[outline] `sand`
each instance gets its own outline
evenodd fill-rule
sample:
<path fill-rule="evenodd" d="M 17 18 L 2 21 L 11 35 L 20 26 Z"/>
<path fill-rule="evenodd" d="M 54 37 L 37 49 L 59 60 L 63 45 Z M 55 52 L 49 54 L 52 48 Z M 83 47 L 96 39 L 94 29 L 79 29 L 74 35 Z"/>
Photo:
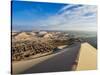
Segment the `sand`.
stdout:
<path fill-rule="evenodd" d="M 97 69 L 97 50 L 92 46 L 88 43 L 85 43 L 81 44 L 81 47 L 79 57 L 78 65 L 76 69 L 77 70 L 93 70 Z"/>
<path fill-rule="evenodd" d="M 22 39 L 30 38 L 30 35 L 28 35 L 24 32 L 21 33 L 16 36 L 15 35 L 15 39 L 19 40 Z"/>
<path fill-rule="evenodd" d="M 17 32 L 12 32 L 11 35 L 13 36 L 17 34 Z"/>
<path fill-rule="evenodd" d="M 94 47 L 87 43 L 82 43 L 81 46 L 79 54 L 78 64 L 76 69 L 77 71 L 82 70 L 94 70 L 98 67 L 96 66 L 97 64 L 97 51 Z M 52 60 L 53 58 L 57 57 L 59 57 L 54 60 L 57 60 L 59 58 L 60 60 L 59 56 L 59 54 L 62 59 L 61 55 L 62 56 L 66 56 L 62 53 L 65 53 L 66 55 L 73 54 L 73 51 L 75 55 L 75 52 L 74 52 L 76 49 L 77 45 L 72 48 L 71 46 L 68 50 L 72 52 L 69 53 L 65 51 L 67 50 L 61 50 L 63 51 L 59 52 L 49 55 L 35 59 L 23 61 L 20 61 L 16 63 L 12 63 L 13 71 L 13 73 L 17 73 L 24 72 L 24 71 L 29 69 L 29 68 L 33 67 L 38 64 L 42 63 L 43 65 L 43 62 L 47 60 L 48 59 Z M 73 58 L 69 58 L 67 55 L 66 59 L 67 57 L 71 60 Z M 74 49 L 71 51 L 70 48 Z M 52 62 L 51 64 L 53 64 Z M 66 68 L 67 70 L 67 67 Z"/>
<path fill-rule="evenodd" d="M 71 70 L 72 64 L 75 60 L 80 48 L 80 43 L 76 43 L 78 44 L 75 44 L 68 48 L 64 49 L 52 54 L 38 58 L 34 59 L 21 61 L 13 63 L 12 64 L 12 69 L 14 74 L 23 73 L 33 73 L 38 72 L 36 73 L 43 72 L 47 72 L 60 71 Z"/>
<path fill-rule="evenodd" d="M 49 55 L 42 57 L 34 59 L 21 61 L 17 62 L 13 62 L 12 65 L 12 69 L 14 74 L 22 72 L 28 69 L 33 66 L 35 66 L 35 65 L 40 63 L 55 56 L 63 52 L 62 50 L 62 52 L 54 54 Z"/>

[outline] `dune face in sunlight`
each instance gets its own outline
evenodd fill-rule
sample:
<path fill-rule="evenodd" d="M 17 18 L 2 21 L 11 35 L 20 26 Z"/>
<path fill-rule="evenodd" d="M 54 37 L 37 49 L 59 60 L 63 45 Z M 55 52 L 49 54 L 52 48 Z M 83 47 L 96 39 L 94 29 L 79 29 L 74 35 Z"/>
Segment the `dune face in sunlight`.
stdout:
<path fill-rule="evenodd" d="M 81 46 L 79 56 L 78 65 L 76 69 L 77 70 L 96 70 L 97 68 L 97 50 L 92 46 L 88 43 L 85 43 L 81 44 Z"/>

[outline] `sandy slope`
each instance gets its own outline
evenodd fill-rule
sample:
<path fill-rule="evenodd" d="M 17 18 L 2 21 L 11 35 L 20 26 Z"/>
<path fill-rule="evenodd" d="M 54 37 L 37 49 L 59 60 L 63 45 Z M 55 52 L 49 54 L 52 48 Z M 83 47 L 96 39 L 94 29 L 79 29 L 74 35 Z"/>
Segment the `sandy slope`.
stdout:
<path fill-rule="evenodd" d="M 83 43 L 81 46 L 79 57 L 78 65 L 76 70 L 95 70 L 97 67 L 97 51 L 94 47 L 87 43 Z"/>
<path fill-rule="evenodd" d="M 26 61 L 22 60 L 24 61 L 13 62 L 12 64 L 12 67 L 13 73 L 18 73 L 23 72 L 23 71 L 28 69 L 33 66 L 35 66 L 35 65 L 40 63 L 55 56 L 63 52 L 64 51 L 60 52 L 57 52 L 59 53 L 49 55 L 42 57 L 34 59 L 28 60 L 24 60 Z"/>
<path fill-rule="evenodd" d="M 12 70 L 14 74 L 19 73 L 25 70 L 30 68 L 31 66 L 35 66 L 35 65 L 40 63 L 56 55 L 54 54 L 52 55 L 50 55 L 38 58 L 29 60 L 26 60 L 15 62 L 12 63 Z"/>
<path fill-rule="evenodd" d="M 25 33 L 27 32 L 22 32 L 16 36 L 15 37 L 16 40 L 20 40 L 31 39 L 31 36 L 27 34 Z"/>
<path fill-rule="evenodd" d="M 17 63 L 12 63 L 12 67 L 13 73 L 31 73 L 46 72 L 61 71 L 67 71 L 71 70 L 71 66 L 72 67 L 75 60 L 78 54 L 79 51 L 79 56 L 78 65 L 76 69 L 77 70 L 92 70 L 96 69 L 97 65 L 96 67 L 97 63 L 97 50 L 89 44 L 87 43 L 85 43 L 81 44 L 81 50 L 80 48 L 80 44 L 76 43 L 78 44 L 75 44 L 67 49 L 65 49 L 61 51 L 57 52 L 53 54 L 42 57 L 35 59 L 23 61 L 15 62 Z"/>
<path fill-rule="evenodd" d="M 78 53 L 80 48 L 80 43 L 76 43 L 78 44 L 75 44 L 68 48 L 57 52 L 53 54 L 42 57 L 35 59 L 23 61 L 15 62 L 17 63 L 12 63 L 12 67 L 13 73 L 32 73 L 47 72 L 59 71 L 63 71 L 66 70 L 64 71 L 71 70 L 72 67 Z"/>

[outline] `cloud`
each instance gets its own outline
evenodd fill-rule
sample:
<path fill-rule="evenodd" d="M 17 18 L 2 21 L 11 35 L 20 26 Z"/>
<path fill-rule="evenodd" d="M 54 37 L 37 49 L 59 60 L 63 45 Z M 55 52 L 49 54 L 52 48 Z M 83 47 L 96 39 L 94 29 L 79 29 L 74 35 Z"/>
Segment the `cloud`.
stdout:
<path fill-rule="evenodd" d="M 68 11 L 72 11 L 71 10 L 79 8 L 83 6 L 84 5 L 73 5 L 69 4 L 71 5 L 67 5 L 63 7 L 63 8 L 59 10 L 58 14 L 61 13 Z"/>
<path fill-rule="evenodd" d="M 38 22 L 37 24 L 41 26 L 42 30 L 43 28 L 46 29 L 53 29 L 57 30 L 55 29 L 61 30 L 74 29 L 72 30 L 76 29 L 79 30 L 77 29 L 82 30 L 80 29 L 85 30 L 92 29 L 90 30 L 96 29 L 97 21 L 97 6 L 93 5 L 67 5 L 65 6 L 59 10 L 56 14 L 48 17 L 47 19 L 38 21 Z"/>

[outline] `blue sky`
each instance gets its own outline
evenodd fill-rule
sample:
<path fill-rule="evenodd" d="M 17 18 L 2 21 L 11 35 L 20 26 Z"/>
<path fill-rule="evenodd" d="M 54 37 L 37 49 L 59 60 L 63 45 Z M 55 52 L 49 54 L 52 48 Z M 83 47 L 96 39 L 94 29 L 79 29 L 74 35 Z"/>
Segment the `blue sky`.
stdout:
<path fill-rule="evenodd" d="M 19 1 L 12 1 L 12 28 L 14 31 L 27 30 L 74 30 L 91 31 L 96 31 L 97 27 L 97 6 L 91 5 L 83 5 L 69 4 L 65 4 L 51 3 L 35 2 Z"/>

